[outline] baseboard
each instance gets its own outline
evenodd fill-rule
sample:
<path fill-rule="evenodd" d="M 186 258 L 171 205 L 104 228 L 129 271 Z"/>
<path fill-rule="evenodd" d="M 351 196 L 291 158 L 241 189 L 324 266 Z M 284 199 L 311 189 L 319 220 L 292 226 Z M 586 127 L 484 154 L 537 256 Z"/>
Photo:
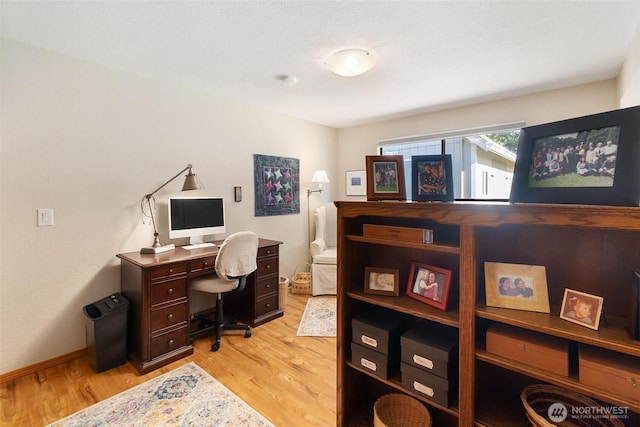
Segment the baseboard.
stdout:
<path fill-rule="evenodd" d="M 83 357 L 87 355 L 87 349 L 85 348 L 54 358 L 44 361 L 0 375 L 0 385 L 13 380 L 35 373 L 41 370 L 49 368 Z"/>

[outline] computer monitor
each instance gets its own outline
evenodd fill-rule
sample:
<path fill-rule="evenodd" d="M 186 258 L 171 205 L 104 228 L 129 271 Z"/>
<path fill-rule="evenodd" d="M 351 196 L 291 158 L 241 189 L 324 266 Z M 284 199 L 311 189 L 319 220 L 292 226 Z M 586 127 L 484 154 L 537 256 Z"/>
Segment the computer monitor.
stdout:
<path fill-rule="evenodd" d="M 176 196 L 168 198 L 169 239 L 183 238 L 187 237 L 190 238 L 190 243 L 201 243 L 205 235 L 223 234 L 226 232 L 225 223 L 225 216 L 224 199 L 220 197 L 203 196 L 187 197 Z"/>

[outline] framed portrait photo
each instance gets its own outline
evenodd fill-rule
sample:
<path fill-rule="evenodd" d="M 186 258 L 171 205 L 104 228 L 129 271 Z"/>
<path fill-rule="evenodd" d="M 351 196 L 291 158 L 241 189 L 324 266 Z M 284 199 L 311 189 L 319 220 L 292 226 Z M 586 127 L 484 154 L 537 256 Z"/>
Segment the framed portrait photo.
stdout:
<path fill-rule="evenodd" d="M 452 160 L 451 155 L 423 155 L 421 156 L 411 156 L 411 162 L 412 200 L 417 201 L 454 201 L 453 189 L 452 166 Z"/>
<path fill-rule="evenodd" d="M 640 206 L 640 173 L 637 166 L 640 162 L 640 106 L 636 106 L 583 117 L 523 128 L 520 133 L 518 150 L 509 202 L 634 206 Z"/>
<path fill-rule="evenodd" d="M 399 270 L 395 269 L 390 269 L 370 267 L 365 267 L 365 274 L 364 293 L 394 296 L 399 296 Z"/>
<path fill-rule="evenodd" d="M 399 155 L 381 155 L 377 156 L 366 156 L 366 169 L 367 201 L 388 200 L 406 200 L 406 190 L 404 172 L 403 156 Z"/>
<path fill-rule="evenodd" d="M 485 262 L 485 283 L 486 305 L 490 306 L 546 313 L 550 313 L 550 310 L 545 267 L 532 265 Z"/>
<path fill-rule="evenodd" d="M 407 296 L 445 311 L 448 309 L 448 303 L 450 291 L 452 271 L 413 261 L 411 265 L 411 269 L 406 292 Z"/>
<path fill-rule="evenodd" d="M 603 297 L 597 296 L 566 288 L 564 294 L 560 315 L 562 319 L 569 321 L 588 328 L 598 330 L 603 304 Z"/>
<path fill-rule="evenodd" d="M 367 183 L 365 171 L 363 170 L 359 170 L 355 171 L 346 171 L 345 191 L 347 196 L 366 196 L 367 187 L 366 183 Z"/>

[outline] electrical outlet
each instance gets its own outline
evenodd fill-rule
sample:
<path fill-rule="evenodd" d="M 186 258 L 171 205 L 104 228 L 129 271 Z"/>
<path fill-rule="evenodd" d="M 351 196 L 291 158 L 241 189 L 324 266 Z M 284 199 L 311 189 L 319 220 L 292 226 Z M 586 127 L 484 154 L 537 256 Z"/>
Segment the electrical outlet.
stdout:
<path fill-rule="evenodd" d="M 38 220 L 38 226 L 53 226 L 54 224 L 54 213 L 52 208 L 40 208 L 37 210 Z"/>

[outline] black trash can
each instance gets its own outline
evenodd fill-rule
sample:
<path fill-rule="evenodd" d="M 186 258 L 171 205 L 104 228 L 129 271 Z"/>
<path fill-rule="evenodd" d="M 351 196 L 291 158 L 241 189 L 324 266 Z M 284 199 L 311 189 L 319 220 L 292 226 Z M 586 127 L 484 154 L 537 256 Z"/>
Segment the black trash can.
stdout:
<path fill-rule="evenodd" d="M 126 362 L 127 354 L 127 315 L 130 302 L 120 294 L 116 293 L 86 306 L 82 308 L 85 315 L 86 337 L 89 362 L 95 372 L 101 372 L 121 365 Z"/>

